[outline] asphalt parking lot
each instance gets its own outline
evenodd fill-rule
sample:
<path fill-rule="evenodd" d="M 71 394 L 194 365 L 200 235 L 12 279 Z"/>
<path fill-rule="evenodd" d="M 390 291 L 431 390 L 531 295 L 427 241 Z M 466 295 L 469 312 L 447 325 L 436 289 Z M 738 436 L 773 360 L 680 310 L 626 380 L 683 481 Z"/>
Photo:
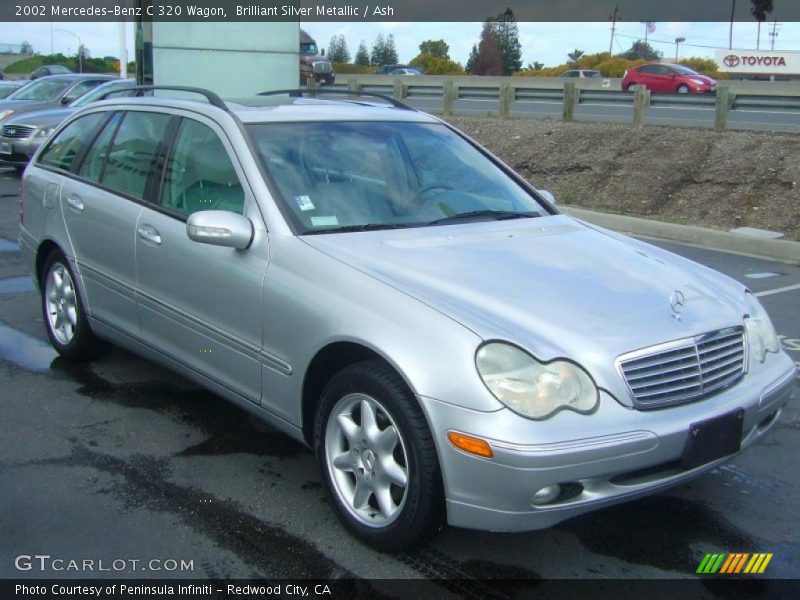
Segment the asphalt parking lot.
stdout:
<path fill-rule="evenodd" d="M 381 555 L 359 544 L 341 528 L 325 500 L 311 452 L 284 436 L 254 423 L 243 412 L 153 364 L 118 349 L 92 364 L 75 365 L 58 358 L 47 342 L 37 294 L 25 272 L 16 246 L 19 182 L 11 172 L 0 172 L 0 553 L 0 578 L 41 577 L 42 573 L 17 571 L 13 559 L 20 554 L 48 554 L 52 557 L 192 561 L 192 570 L 127 570 L 97 576 L 224 578 L 275 577 L 362 578 L 420 578 L 432 597 L 514 597 L 544 578 L 692 578 L 704 554 L 714 552 L 770 552 L 775 554 L 763 578 L 800 578 L 800 525 L 795 504 L 800 494 L 797 457 L 800 453 L 800 382 L 795 397 L 766 441 L 725 466 L 676 489 L 574 519 L 549 530 L 513 535 L 449 529 L 419 551 L 397 556 Z M 762 298 L 791 357 L 800 362 L 800 266 L 667 243 L 657 243 L 746 282 Z M 486 585 L 484 578 L 517 580 L 506 589 Z"/>

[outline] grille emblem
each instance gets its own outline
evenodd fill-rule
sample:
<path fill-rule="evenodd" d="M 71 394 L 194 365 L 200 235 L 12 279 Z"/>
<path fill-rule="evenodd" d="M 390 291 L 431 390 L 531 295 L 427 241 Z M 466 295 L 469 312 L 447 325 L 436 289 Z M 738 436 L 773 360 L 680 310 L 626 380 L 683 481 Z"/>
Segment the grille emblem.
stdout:
<path fill-rule="evenodd" d="M 6 132 L 9 135 L 14 135 L 16 132 L 16 130 L 14 129 L 7 129 Z"/>
<path fill-rule="evenodd" d="M 670 305 L 673 312 L 673 318 L 679 321 L 682 319 L 682 314 L 684 310 L 685 306 L 685 298 L 683 293 L 679 290 L 672 291 L 670 298 Z"/>

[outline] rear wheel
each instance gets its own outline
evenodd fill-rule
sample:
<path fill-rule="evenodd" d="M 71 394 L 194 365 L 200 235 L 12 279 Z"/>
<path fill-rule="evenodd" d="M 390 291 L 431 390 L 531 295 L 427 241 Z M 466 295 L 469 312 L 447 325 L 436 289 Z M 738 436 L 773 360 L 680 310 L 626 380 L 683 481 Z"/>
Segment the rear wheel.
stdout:
<path fill-rule="evenodd" d="M 636 88 L 639 85 L 635 83 L 629 83 L 627 87 L 627 91 L 630 92 L 635 92 Z"/>
<path fill-rule="evenodd" d="M 687 85 L 683 84 L 681 84 L 678 88 L 677 90 L 679 94 L 686 94 L 690 93 L 690 89 Z"/>
<path fill-rule="evenodd" d="M 86 318 L 80 293 L 75 283 L 75 278 L 64 255 L 59 251 L 53 251 L 46 260 L 41 275 L 42 308 L 48 336 L 55 349 L 63 356 L 74 359 L 83 360 L 94 358 L 106 348 L 106 343 L 96 337 L 92 331 Z"/>
<path fill-rule="evenodd" d="M 441 524 L 443 495 L 440 470 L 434 444 L 424 416 L 413 395 L 399 376 L 386 363 L 376 360 L 356 364 L 346 368 L 333 377 L 323 392 L 315 423 L 315 448 L 323 479 L 338 518 L 360 540 L 381 551 L 403 551 L 428 539 Z"/>

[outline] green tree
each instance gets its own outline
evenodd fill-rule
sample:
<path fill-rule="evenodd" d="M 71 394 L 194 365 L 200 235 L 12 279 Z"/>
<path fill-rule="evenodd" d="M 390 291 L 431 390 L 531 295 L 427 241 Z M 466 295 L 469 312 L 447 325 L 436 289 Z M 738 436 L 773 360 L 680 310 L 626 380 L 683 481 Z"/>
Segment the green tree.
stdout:
<path fill-rule="evenodd" d="M 537 61 L 528 64 L 526 68 L 528 70 L 538 71 L 544 68 L 544 63 Z"/>
<path fill-rule="evenodd" d="M 421 53 L 409 63 L 411 66 L 420 68 L 426 75 L 464 75 L 464 68 L 458 63 L 448 59 L 431 55 L 432 54 Z"/>
<path fill-rule="evenodd" d="M 370 57 L 369 52 L 366 45 L 364 41 L 362 40 L 359 45 L 358 49 L 356 53 L 354 61 L 356 65 L 364 66 L 366 67 L 370 66 Z"/>
<path fill-rule="evenodd" d="M 493 18 L 489 18 L 487 22 L 491 23 L 501 58 L 501 73 L 504 75 L 510 75 L 522 69 L 521 48 L 518 26 L 511 8 L 507 8 L 504 12 Z"/>
<path fill-rule="evenodd" d="M 639 60 L 658 61 L 663 57 L 663 53 L 654 49 L 650 44 L 641 40 L 636 40 L 627 51 L 618 55 L 620 57 L 630 60 Z"/>
<path fill-rule="evenodd" d="M 34 50 L 31 44 L 27 41 L 23 41 L 20 47 L 20 54 L 28 56 L 34 54 Z"/>
<path fill-rule="evenodd" d="M 342 34 L 336 34 L 331 37 L 328 48 L 328 57 L 331 61 L 341 63 L 348 63 L 350 60 L 350 55 L 345 38 Z"/>
<path fill-rule="evenodd" d="M 466 72 L 471 74 L 475 74 L 475 66 L 477 61 L 478 53 L 478 48 L 477 44 L 473 44 L 472 48 L 465 67 Z"/>
<path fill-rule="evenodd" d="M 395 40 L 393 34 L 389 34 L 386 44 L 383 57 L 383 61 L 381 64 L 389 65 L 398 64 L 399 60 L 398 53 L 396 47 Z"/>
<path fill-rule="evenodd" d="M 577 66 L 580 59 L 584 56 L 585 52 L 576 48 L 575 50 L 567 55 L 570 65 Z"/>
<path fill-rule="evenodd" d="M 447 59 L 449 60 L 449 45 L 444 40 L 440 39 L 438 40 L 427 40 L 422 42 L 419 46 L 420 54 L 425 54 L 440 58 Z"/>
<path fill-rule="evenodd" d="M 382 62 L 385 54 L 386 42 L 382 34 L 379 33 L 376 38 L 372 46 L 370 56 L 370 61 L 373 66 L 379 66 L 386 63 Z"/>

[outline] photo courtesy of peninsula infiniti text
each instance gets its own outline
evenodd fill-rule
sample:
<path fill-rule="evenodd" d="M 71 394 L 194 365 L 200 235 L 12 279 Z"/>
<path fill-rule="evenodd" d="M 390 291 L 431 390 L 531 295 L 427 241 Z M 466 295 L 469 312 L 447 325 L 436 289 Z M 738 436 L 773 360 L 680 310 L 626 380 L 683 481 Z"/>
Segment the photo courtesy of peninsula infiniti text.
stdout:
<path fill-rule="evenodd" d="M 507 533 L 545 528 L 582 513 L 663 490 L 709 471 L 755 444 L 774 427 L 791 395 L 796 372 L 759 300 L 743 284 L 662 249 L 561 214 L 550 193 L 536 189 L 478 144 L 445 122 L 391 98 L 366 93 L 290 90 L 225 101 L 207 90 L 141 87 L 115 92 L 72 113 L 36 152 L 21 179 L 19 242 L 26 265 L 38 285 L 46 332 L 57 351 L 71 360 L 100 359 L 108 344 L 121 346 L 181 373 L 312 448 L 334 513 L 353 535 L 379 550 L 398 551 L 420 543 L 446 525 Z"/>

